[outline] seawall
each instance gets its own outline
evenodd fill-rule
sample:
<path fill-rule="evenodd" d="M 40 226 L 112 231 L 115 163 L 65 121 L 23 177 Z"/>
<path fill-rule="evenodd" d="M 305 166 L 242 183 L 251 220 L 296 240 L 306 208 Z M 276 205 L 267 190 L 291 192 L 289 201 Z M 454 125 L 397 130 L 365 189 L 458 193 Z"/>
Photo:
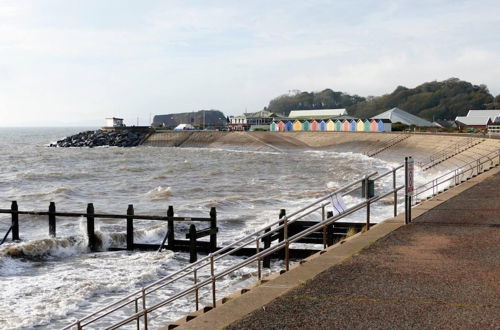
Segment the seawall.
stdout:
<path fill-rule="evenodd" d="M 347 152 L 368 153 L 382 148 L 391 141 L 406 134 L 400 133 L 344 132 L 230 132 L 208 131 L 196 131 L 174 132 L 156 132 L 146 140 L 144 145 L 159 147 L 178 147 L 245 148 L 262 151 L 289 152 L 294 149 L 315 150 L 330 150 L 340 152 Z M 458 167 L 500 148 L 500 140 L 477 136 L 452 134 L 408 133 L 407 138 L 380 152 L 375 157 L 390 161 L 400 162 L 406 156 L 413 156 L 418 163 L 428 161 L 430 155 L 443 150 L 452 150 L 457 144 L 462 143 L 469 139 L 477 139 L 478 144 L 449 158 L 435 168 L 443 168 Z"/>

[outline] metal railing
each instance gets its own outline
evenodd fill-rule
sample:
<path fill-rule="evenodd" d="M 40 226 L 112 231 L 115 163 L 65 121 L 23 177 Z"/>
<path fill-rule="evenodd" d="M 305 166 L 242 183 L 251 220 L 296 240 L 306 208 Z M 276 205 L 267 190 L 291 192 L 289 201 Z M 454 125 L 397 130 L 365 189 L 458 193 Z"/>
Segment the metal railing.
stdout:
<path fill-rule="evenodd" d="M 421 201 L 434 196 L 450 188 L 468 180 L 476 176 L 484 171 L 500 164 L 500 148 L 488 154 L 480 157 L 466 164 L 444 174 L 416 188 L 413 193 L 412 204 L 417 204 Z"/>
<path fill-rule="evenodd" d="M 434 153 L 429 156 L 428 160 L 420 162 L 419 161 L 419 165 L 424 171 L 455 155 L 456 155 L 482 142 L 484 139 L 473 137 L 469 137 L 466 139 L 458 142 Z"/>
<path fill-rule="evenodd" d="M 149 323 L 148 319 L 152 312 L 170 304 L 179 299 L 188 297 L 192 294 L 195 311 L 200 309 L 200 290 L 206 289 L 206 293 L 210 292 L 211 308 L 217 307 L 217 281 L 224 277 L 250 265 L 255 264 L 258 280 L 262 278 L 263 260 L 279 251 L 284 254 L 284 267 L 287 272 L 290 267 L 290 245 L 318 230 L 325 229 L 334 222 L 358 211 L 366 209 L 366 231 L 370 226 L 370 208 L 372 204 L 384 198 L 392 196 L 394 207 L 394 217 L 397 213 L 398 191 L 404 188 L 403 184 L 397 187 L 397 177 L 396 172 L 404 166 L 401 165 L 377 176 L 378 172 L 373 172 L 322 197 L 310 204 L 291 214 L 282 216 L 279 220 L 267 225 L 253 233 L 241 238 L 211 254 L 135 292 L 96 311 L 65 327 L 64 329 L 76 328 L 81 329 L 105 318 L 126 308 L 132 308 L 134 313 L 113 324 L 116 319 L 104 321 L 107 329 L 116 329 L 134 322 L 139 330 L 141 322 L 146 330 Z M 358 192 L 360 183 L 365 193 L 365 199 L 355 205 L 348 207 L 344 212 L 329 217 L 325 215 L 325 209 L 330 203 L 329 199 L 333 196 L 338 195 L 344 196 Z M 292 223 L 311 215 L 320 211 L 322 221 L 293 235 L 289 235 L 289 227 Z M 369 198 L 369 184 L 392 174 L 392 186 L 389 190 Z M 172 293 L 167 298 L 162 292 L 161 301 L 151 304 L 154 293 L 159 293 L 161 289 L 174 287 L 182 280 L 191 279 L 194 284 L 176 293 Z M 221 262 L 232 256 L 237 251 L 248 247 L 255 248 L 255 254 L 219 271 L 222 266 Z M 271 235 L 281 235 L 282 239 L 273 245 L 264 243 L 270 241 Z M 207 276 L 199 277 L 203 270 Z"/>
<path fill-rule="evenodd" d="M 365 155 L 371 157 L 380 153 L 398 143 L 410 137 L 410 134 L 404 133 L 404 132 L 396 135 L 396 136 L 389 139 L 385 141 L 380 145 L 378 149 L 371 151 L 366 152 Z"/>

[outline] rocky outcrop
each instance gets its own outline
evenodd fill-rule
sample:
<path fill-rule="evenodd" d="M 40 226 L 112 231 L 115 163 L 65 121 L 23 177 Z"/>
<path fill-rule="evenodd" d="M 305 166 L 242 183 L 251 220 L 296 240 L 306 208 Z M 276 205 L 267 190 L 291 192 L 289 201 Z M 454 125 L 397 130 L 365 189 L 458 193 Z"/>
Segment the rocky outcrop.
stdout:
<path fill-rule="evenodd" d="M 127 129 L 122 130 L 110 131 L 99 130 L 93 131 L 85 131 L 58 141 L 50 145 L 52 147 L 90 147 L 107 146 L 130 147 L 138 146 L 150 132 L 144 131 L 135 131 Z"/>

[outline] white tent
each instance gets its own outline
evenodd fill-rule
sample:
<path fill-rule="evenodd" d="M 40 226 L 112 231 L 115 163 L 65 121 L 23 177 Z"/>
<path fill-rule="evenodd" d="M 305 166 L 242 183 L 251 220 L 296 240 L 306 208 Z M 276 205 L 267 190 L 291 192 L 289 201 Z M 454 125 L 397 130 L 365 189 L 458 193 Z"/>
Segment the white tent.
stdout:
<path fill-rule="evenodd" d="M 195 129 L 193 125 L 189 124 L 180 124 L 174 128 L 174 131 L 193 130 Z"/>

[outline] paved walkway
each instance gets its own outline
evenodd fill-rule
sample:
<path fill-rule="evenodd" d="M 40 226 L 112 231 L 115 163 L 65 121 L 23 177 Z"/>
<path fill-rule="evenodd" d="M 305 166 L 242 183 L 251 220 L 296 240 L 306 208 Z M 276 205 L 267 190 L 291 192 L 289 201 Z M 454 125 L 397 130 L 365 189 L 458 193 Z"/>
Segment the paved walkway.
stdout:
<path fill-rule="evenodd" d="M 332 329 L 337 328 L 360 329 L 426 329 L 435 328 L 458 329 L 500 329 L 500 172 L 492 176 L 416 218 L 412 224 L 401 227 L 347 260 L 324 271 L 313 279 L 275 299 L 255 312 L 228 327 L 228 329 Z"/>

